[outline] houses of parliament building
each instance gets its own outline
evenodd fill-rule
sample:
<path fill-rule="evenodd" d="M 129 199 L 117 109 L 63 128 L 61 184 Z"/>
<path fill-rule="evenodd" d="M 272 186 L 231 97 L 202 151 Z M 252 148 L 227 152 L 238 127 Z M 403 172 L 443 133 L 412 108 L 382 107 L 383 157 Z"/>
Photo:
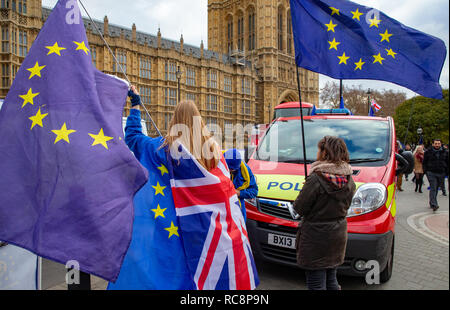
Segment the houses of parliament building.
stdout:
<path fill-rule="evenodd" d="M 179 41 L 168 40 L 162 37 L 160 30 L 154 35 L 138 31 L 134 23 L 130 29 L 110 24 L 107 17 L 93 25 L 90 19 L 84 19 L 93 63 L 102 72 L 124 77 L 98 32 L 97 28 L 102 33 L 132 83 L 138 87 L 142 100 L 161 132 L 166 133 L 178 98 L 192 100 L 197 104 L 206 124 L 218 124 L 221 128 L 239 123 L 243 125 L 271 122 L 274 107 L 283 102 L 298 101 L 297 82 L 289 0 L 208 0 L 208 47 L 201 42 L 200 47 L 184 44 L 182 35 Z M 1 73 L 0 98 L 5 98 L 18 70 L 51 10 L 42 6 L 41 0 L 0 0 L 1 47 L 0 51 Z M 318 104 L 319 100 L 319 75 L 300 68 L 303 101 Z M 149 135 L 156 134 L 149 124 Z M 124 116 L 129 115 L 128 105 L 124 111 Z M 143 112 L 142 117 L 148 121 L 147 116 Z"/>

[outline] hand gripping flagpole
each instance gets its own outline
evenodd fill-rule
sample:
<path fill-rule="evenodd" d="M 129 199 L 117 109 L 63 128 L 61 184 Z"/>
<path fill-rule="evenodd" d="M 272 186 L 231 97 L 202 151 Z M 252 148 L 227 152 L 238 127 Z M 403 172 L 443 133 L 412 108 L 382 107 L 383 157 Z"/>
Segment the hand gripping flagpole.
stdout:
<path fill-rule="evenodd" d="M 93 20 L 84 5 L 81 0 L 78 0 L 86 13 L 97 31 L 113 57 L 113 58 L 115 62 L 118 66 L 128 82 L 131 86 L 131 82 L 128 77 L 122 66 L 118 61 L 116 57 L 111 48 L 98 28 L 96 23 Z M 145 104 L 140 105 L 143 107 L 152 124 L 160 136 L 162 136 L 161 132 L 160 131 L 156 125 L 147 109 L 146 110 Z"/>

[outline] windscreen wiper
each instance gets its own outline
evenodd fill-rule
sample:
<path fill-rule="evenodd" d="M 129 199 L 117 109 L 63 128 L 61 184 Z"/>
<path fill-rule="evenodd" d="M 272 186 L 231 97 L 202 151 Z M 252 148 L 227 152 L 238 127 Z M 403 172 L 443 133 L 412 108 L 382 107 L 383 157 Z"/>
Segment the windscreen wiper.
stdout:
<path fill-rule="evenodd" d="M 352 159 L 351 158 L 350 163 L 357 163 L 372 162 L 376 162 L 383 161 L 386 159 L 378 158 L 362 158 L 358 159 Z"/>
<path fill-rule="evenodd" d="M 292 163 L 303 164 L 304 162 L 304 161 L 300 159 L 295 159 L 297 160 L 282 160 L 278 162 L 288 163 Z M 306 160 L 305 162 L 308 164 L 310 164 L 314 162 L 313 160 Z"/>

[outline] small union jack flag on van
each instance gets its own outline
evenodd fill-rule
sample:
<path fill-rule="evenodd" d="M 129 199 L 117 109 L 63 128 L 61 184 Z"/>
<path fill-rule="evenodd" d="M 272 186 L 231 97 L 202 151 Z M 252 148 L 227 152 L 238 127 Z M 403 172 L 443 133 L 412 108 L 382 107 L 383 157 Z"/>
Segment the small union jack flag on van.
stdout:
<path fill-rule="evenodd" d="M 374 100 L 376 99 L 372 99 L 371 101 L 371 105 L 375 112 L 379 112 L 377 111 L 381 110 L 381 106 Z"/>

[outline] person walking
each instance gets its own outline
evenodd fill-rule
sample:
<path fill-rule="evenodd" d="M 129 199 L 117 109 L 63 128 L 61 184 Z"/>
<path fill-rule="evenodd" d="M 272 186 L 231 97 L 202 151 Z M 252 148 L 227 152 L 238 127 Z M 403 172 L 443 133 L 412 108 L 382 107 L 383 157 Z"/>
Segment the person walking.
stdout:
<path fill-rule="evenodd" d="M 411 152 L 412 150 L 412 148 L 410 144 L 408 142 L 405 146 L 405 151 L 407 151 Z M 408 181 L 408 179 L 409 173 L 407 173 L 403 174 L 405 175 L 405 180 Z"/>
<path fill-rule="evenodd" d="M 232 181 L 239 199 L 242 212 L 245 222 L 247 218 L 246 216 L 245 199 L 249 199 L 256 198 L 258 193 L 258 187 L 254 176 L 249 166 L 243 161 L 241 156 L 237 149 L 230 149 L 225 152 L 224 155 L 227 164 L 230 170 L 231 180 Z"/>
<path fill-rule="evenodd" d="M 317 161 L 312 164 L 310 174 L 307 178 L 301 192 L 294 203 L 294 209 L 302 218 L 299 227 L 296 240 L 297 262 L 300 267 L 306 271 L 306 283 L 309 290 L 341 290 L 336 277 L 337 267 L 343 264 L 348 236 L 346 216 L 356 189 L 356 186 L 352 178 L 352 168 L 349 163 L 349 154 L 345 143 L 341 138 L 327 136 L 319 141 L 318 148 Z"/>
<path fill-rule="evenodd" d="M 445 175 L 448 175 L 448 152 L 443 149 L 442 146 L 441 140 L 437 139 L 434 139 L 431 147 L 424 152 L 423 168 L 425 175 L 426 175 L 430 185 L 429 200 L 429 206 L 435 211 L 439 208 L 438 201 L 437 202 L 438 187 L 444 183 Z"/>
<path fill-rule="evenodd" d="M 423 145 L 419 145 L 414 152 L 414 170 L 415 178 L 414 176 L 416 186 L 415 188 L 415 192 L 423 193 L 422 192 L 423 178 L 424 174 L 423 167 L 424 152 L 424 148 Z"/>
<path fill-rule="evenodd" d="M 402 187 L 402 183 L 404 174 L 403 172 L 407 167 L 407 162 L 403 157 L 401 154 L 403 151 L 402 145 L 401 145 L 400 141 L 397 141 L 398 150 L 396 154 L 396 157 L 397 163 L 401 168 L 402 169 L 397 169 L 396 173 L 397 179 L 396 183 L 396 187 L 398 191 L 403 191 Z"/>

